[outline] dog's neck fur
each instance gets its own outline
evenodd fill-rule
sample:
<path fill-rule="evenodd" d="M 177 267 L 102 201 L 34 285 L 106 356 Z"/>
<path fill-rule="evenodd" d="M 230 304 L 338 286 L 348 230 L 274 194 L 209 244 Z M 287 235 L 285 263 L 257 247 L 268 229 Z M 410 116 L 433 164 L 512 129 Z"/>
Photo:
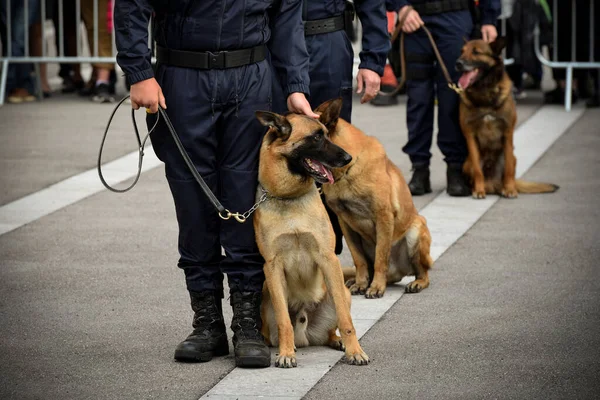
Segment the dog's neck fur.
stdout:
<path fill-rule="evenodd" d="M 486 71 L 481 71 L 484 75 L 470 86 L 464 91 L 462 97 L 466 104 L 471 107 L 483 107 L 500 108 L 510 93 L 511 88 L 502 85 L 504 75 L 506 74 L 503 63 L 500 62 Z"/>
<path fill-rule="evenodd" d="M 300 197 L 317 190 L 314 179 L 310 177 L 307 177 L 291 173 L 288 167 L 288 161 L 282 154 L 278 154 L 264 141 L 260 153 L 260 159 L 258 180 L 260 184 L 267 192 L 270 197 L 289 200 Z"/>

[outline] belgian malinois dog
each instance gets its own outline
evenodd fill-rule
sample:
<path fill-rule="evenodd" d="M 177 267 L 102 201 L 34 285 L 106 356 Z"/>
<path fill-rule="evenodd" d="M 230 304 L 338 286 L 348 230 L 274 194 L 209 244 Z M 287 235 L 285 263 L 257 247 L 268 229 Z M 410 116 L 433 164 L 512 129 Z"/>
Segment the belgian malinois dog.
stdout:
<path fill-rule="evenodd" d="M 463 171 L 471 180 L 473 198 L 484 199 L 487 194 L 498 194 L 508 198 L 516 198 L 519 193 L 547 193 L 556 191 L 559 187 L 553 184 L 521 181 L 515 179 L 516 159 L 514 153 L 513 136 L 517 118 L 515 102 L 512 95 L 512 83 L 505 70 L 501 52 L 505 45 L 505 39 L 501 36 L 489 44 L 482 40 L 474 40 L 466 42 L 456 63 L 456 69 L 463 74 L 459 80 L 459 86 L 462 90 L 460 108 L 460 124 L 468 146 L 468 157 L 463 166 Z"/>
<path fill-rule="evenodd" d="M 414 275 L 416 279 L 405 287 L 407 293 L 416 293 L 429 286 L 428 271 L 433 263 L 430 253 L 431 237 L 424 217 L 417 213 L 409 188 L 401 172 L 387 156 L 383 146 L 375 137 L 369 136 L 340 117 L 342 99 L 334 99 L 320 105 L 316 110 L 327 130 L 329 139 L 352 155 L 352 160 L 344 166 L 333 169 L 333 181 L 323 185 L 323 191 L 328 205 L 337 214 L 356 269 L 345 269 L 346 283 L 352 294 L 365 294 L 368 299 L 382 297 L 388 284 L 399 282 L 405 276 Z"/>
<path fill-rule="evenodd" d="M 256 210 L 254 218 L 255 233 L 259 249 L 265 260 L 264 270 L 265 282 L 261 312 L 263 323 L 263 335 L 269 345 L 280 347 L 274 366 L 288 368 L 297 366 L 295 348 L 311 345 L 327 345 L 339 350 L 345 350 L 346 359 L 352 364 L 365 365 L 370 360 L 359 344 L 350 314 L 351 296 L 344 284 L 343 272 L 339 260 L 335 254 L 335 235 L 315 182 L 332 183 L 334 179 L 330 168 L 345 166 L 351 159 L 350 155 L 327 139 L 327 129 L 319 120 L 296 114 L 284 116 L 269 112 L 257 111 L 257 118 L 264 125 L 270 127 L 264 138 L 260 151 L 258 200 L 265 192 L 269 198 Z M 336 333 L 338 327 L 341 337 Z"/>

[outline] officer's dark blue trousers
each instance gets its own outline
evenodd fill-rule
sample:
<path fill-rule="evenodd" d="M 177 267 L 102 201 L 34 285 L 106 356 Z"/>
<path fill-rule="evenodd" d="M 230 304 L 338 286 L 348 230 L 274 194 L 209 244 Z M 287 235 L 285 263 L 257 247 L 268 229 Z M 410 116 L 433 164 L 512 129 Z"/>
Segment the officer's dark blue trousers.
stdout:
<path fill-rule="evenodd" d="M 168 114 L 182 142 L 200 174 L 224 206 L 231 211 L 245 212 L 254 204 L 257 186 L 259 150 L 265 130 L 255 117 L 255 110 L 271 110 L 271 71 L 267 60 L 255 64 L 224 70 L 195 70 L 162 65 L 158 68 L 156 76 L 165 96 Z M 188 291 L 223 290 L 223 273 L 227 275 L 231 291 L 260 291 L 264 282 L 263 263 L 255 241 L 252 219 L 242 224 L 232 219 L 225 221 L 221 219 L 190 172 L 165 125 L 160 123 L 151 138 L 156 155 L 165 163 L 166 175 L 174 200 L 179 228 L 178 246 L 180 255 L 178 266 L 184 270 Z M 154 123 L 156 116 L 148 116 L 149 127 Z M 221 245 L 226 255 L 221 254 Z"/>
<path fill-rule="evenodd" d="M 434 51 L 426 34 L 422 29 L 405 36 L 405 52 L 407 63 L 407 111 L 408 141 L 403 150 L 410 158 L 413 165 L 429 165 L 433 132 L 435 98 L 438 98 L 438 130 L 437 143 L 448 164 L 461 164 L 466 160 L 467 152 L 465 140 L 460 128 L 458 117 L 459 96 L 449 88 L 442 72 L 437 63 Z M 460 75 L 455 69 L 455 64 L 460 55 L 464 40 L 469 38 L 473 23 L 469 11 L 459 11 L 421 17 L 432 34 L 453 81 L 457 82 Z"/>
<path fill-rule="evenodd" d="M 349 39 L 344 31 L 335 31 L 337 32 L 306 36 L 306 44 L 310 59 L 309 71 L 310 81 L 310 94 L 309 101 L 313 110 L 327 100 L 342 97 L 343 104 L 341 112 L 341 117 L 349 122 L 351 121 L 352 99 L 352 82 L 353 50 Z M 274 81 L 274 111 L 280 113 L 286 113 L 286 101 L 280 85 Z"/>

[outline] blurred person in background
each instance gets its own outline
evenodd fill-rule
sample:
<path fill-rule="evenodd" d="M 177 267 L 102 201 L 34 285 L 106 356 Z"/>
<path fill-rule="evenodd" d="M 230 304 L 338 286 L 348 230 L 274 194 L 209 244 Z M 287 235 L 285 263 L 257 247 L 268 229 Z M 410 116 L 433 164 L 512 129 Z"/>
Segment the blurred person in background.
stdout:
<path fill-rule="evenodd" d="M 541 34 L 541 45 L 548 44 L 548 40 L 552 33 L 552 23 L 550 11 L 545 0 L 503 0 L 501 19 L 506 19 L 506 37 L 507 41 L 506 58 L 512 58 L 515 62 L 506 66 L 506 70 L 513 83 L 513 92 L 516 99 L 522 99 L 526 97 L 524 75 L 526 74 L 533 80 L 529 88 L 539 88 L 541 83 L 541 64 L 535 55 L 534 44 L 534 31 L 536 23 L 539 23 Z"/>
<path fill-rule="evenodd" d="M 572 61 L 572 23 L 573 1 L 557 1 L 557 9 L 551 11 L 558 29 L 557 42 L 551 45 L 557 47 L 557 61 Z M 575 24 L 575 61 L 589 61 L 590 57 L 590 0 L 575 0 L 576 19 Z M 593 72 L 586 69 L 573 69 L 572 101 L 574 105 L 580 97 L 589 99 L 589 105 L 593 107 L 597 100 L 597 89 L 592 88 L 590 76 L 597 75 L 597 71 Z M 546 104 L 565 104 L 566 70 L 555 68 L 553 72 L 553 77 L 556 83 L 556 88 L 544 94 L 544 100 Z M 594 35 L 595 50 L 594 48 L 595 60 L 599 59 L 600 30 L 596 25 Z M 594 4 L 594 21 L 600 21 L 600 4 Z M 551 47 L 550 53 L 552 57 L 553 51 Z M 552 8 L 554 2 L 550 2 Z"/>
<path fill-rule="evenodd" d="M 39 0 L 0 0 L 0 35 L 2 39 L 2 47 L 4 55 L 17 57 L 24 57 L 26 54 L 26 33 L 34 22 L 39 19 L 38 13 L 40 4 Z M 34 69 L 32 63 L 11 63 L 8 68 L 8 72 L 6 85 L 7 101 L 10 103 L 19 103 L 35 101 L 35 82 L 33 74 Z M 11 32 L 10 55 L 8 52 L 8 31 L 9 27 Z M 26 10 L 25 5 L 25 1 L 27 1 L 27 15 L 25 15 Z M 7 12 L 7 7 L 10 7 L 10 17 Z"/>
<path fill-rule="evenodd" d="M 473 37 L 475 33 L 489 43 L 497 38 L 496 21 L 500 13 L 500 0 L 480 0 L 477 9 L 479 17 L 475 20 L 472 0 L 395 0 L 395 7 L 399 12 L 399 18 L 405 20 L 402 29 L 405 34 L 406 77 L 408 142 L 402 149 L 411 159 L 413 175 L 409 183 L 410 192 L 415 196 L 431 192 L 429 164 L 430 164 L 434 121 L 434 106 L 436 98 L 438 103 L 438 130 L 437 141 L 447 166 L 447 193 L 452 196 L 471 196 L 471 190 L 461 168 L 467 156 L 466 142 L 460 128 L 458 115 L 459 97 L 448 85 L 438 63 L 431 44 L 424 30 L 420 29 L 424 24 L 430 30 L 453 82 L 457 82 L 460 75 L 454 67 L 466 39 Z M 475 25 L 480 23 L 480 27 L 474 33 Z"/>
<path fill-rule="evenodd" d="M 97 0 L 98 11 L 97 12 L 97 20 L 94 22 L 94 0 L 81 0 L 81 7 L 82 17 L 87 30 L 88 41 L 91 55 L 94 55 L 94 23 L 97 23 L 98 35 L 98 40 L 97 45 L 99 57 L 113 57 L 112 50 L 112 0 Z M 86 87 L 79 94 L 91 96 L 92 101 L 99 103 L 110 103 L 115 102 L 115 86 L 116 82 L 115 63 L 92 63 L 93 71 L 92 78 Z"/>

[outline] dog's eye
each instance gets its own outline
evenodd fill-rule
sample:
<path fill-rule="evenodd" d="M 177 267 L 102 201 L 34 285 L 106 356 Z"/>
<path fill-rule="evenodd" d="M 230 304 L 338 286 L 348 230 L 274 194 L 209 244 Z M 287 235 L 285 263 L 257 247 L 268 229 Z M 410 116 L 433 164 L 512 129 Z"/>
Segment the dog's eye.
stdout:
<path fill-rule="evenodd" d="M 479 55 L 482 53 L 477 49 L 473 49 L 472 51 L 473 55 Z"/>

